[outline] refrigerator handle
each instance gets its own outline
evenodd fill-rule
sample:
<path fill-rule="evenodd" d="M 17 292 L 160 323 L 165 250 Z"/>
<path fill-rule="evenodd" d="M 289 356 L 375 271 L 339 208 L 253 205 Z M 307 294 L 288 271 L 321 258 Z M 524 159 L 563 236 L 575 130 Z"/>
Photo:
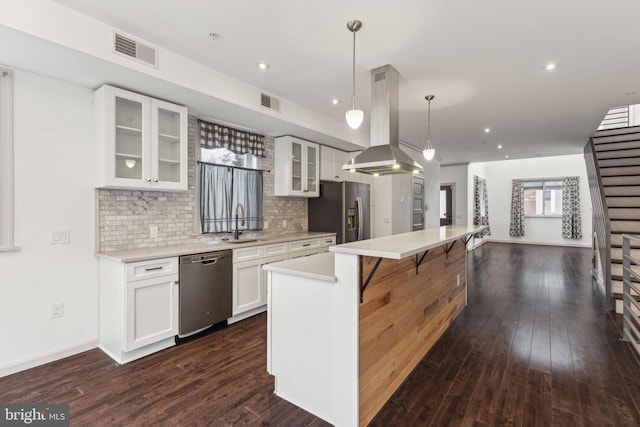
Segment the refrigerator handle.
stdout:
<path fill-rule="evenodd" d="M 362 200 L 360 196 L 359 195 L 356 199 L 357 221 L 357 233 L 356 240 L 362 240 L 363 238 L 363 228 L 362 230 L 363 224 L 363 219 Z"/>

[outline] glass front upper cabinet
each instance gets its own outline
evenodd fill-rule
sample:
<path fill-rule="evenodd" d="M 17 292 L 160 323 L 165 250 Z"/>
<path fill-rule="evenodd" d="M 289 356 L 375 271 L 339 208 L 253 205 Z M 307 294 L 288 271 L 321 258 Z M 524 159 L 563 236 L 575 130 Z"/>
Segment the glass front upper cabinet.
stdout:
<path fill-rule="evenodd" d="M 97 187 L 132 189 L 173 190 L 187 190 L 187 108 L 110 86 L 104 86 L 96 92 L 96 142 L 98 146 L 97 179 Z"/>

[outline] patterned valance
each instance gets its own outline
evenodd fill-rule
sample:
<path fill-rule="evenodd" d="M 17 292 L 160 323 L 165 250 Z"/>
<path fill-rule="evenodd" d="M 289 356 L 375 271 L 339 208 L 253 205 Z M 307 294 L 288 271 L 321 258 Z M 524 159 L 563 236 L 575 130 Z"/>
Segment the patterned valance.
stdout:
<path fill-rule="evenodd" d="M 225 148 L 237 154 L 251 154 L 261 157 L 265 157 L 264 136 L 224 126 L 214 123 L 198 120 L 200 135 L 200 143 L 202 147 L 211 149 L 220 148 Z"/>

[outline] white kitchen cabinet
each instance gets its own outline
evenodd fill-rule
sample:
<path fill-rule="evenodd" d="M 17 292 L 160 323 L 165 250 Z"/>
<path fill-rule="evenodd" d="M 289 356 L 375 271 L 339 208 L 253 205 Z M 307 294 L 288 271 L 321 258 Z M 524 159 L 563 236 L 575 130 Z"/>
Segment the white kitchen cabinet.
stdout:
<path fill-rule="evenodd" d="M 290 136 L 284 136 L 275 139 L 275 158 L 274 160 L 275 172 L 274 194 L 278 196 L 319 197 L 319 145 L 314 143 Z"/>
<path fill-rule="evenodd" d="M 178 191 L 187 189 L 187 158 L 188 112 L 186 107 L 181 106 L 110 86 L 105 85 L 96 91 L 94 106 L 95 113 L 96 172 L 96 187 L 107 188 Z"/>
<path fill-rule="evenodd" d="M 267 278 L 266 271 L 262 271 L 262 266 L 269 263 L 287 260 L 289 255 L 283 254 L 265 258 L 261 258 L 256 260 L 237 263 L 233 265 L 233 279 L 234 283 L 233 290 L 233 316 L 237 316 L 256 308 L 265 306 L 267 302 Z"/>
<path fill-rule="evenodd" d="M 320 146 L 320 179 L 330 181 L 344 181 L 348 179 L 349 171 L 343 170 L 343 165 L 347 163 L 348 159 L 348 153 L 344 151 L 325 146 Z"/>
<path fill-rule="evenodd" d="M 233 302 L 232 313 L 234 317 L 239 316 L 249 311 L 266 305 L 266 278 L 261 266 L 268 262 L 273 262 L 288 259 L 288 252 L 289 242 L 275 244 L 245 247 L 233 250 Z"/>
<path fill-rule="evenodd" d="M 126 341 L 124 350 L 129 351 L 175 336 L 178 332 L 178 275 L 173 275 L 127 283 L 126 301 L 127 325 Z"/>
<path fill-rule="evenodd" d="M 178 332 L 179 312 L 178 300 L 179 296 L 179 270 L 177 257 L 129 263 L 124 263 L 107 258 L 100 258 L 100 348 L 119 363 L 126 363 L 168 347 L 175 345 L 175 336 Z"/>

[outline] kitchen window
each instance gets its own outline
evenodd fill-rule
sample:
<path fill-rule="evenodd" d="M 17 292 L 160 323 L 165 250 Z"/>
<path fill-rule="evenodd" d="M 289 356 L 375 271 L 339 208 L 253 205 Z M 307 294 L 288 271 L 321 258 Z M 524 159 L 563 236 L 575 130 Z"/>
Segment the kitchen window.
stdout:
<path fill-rule="evenodd" d="M 200 232 L 205 233 L 228 233 L 237 230 L 259 230 L 263 228 L 262 215 L 263 193 L 263 177 L 260 168 L 260 158 L 264 156 L 264 136 L 199 120 L 200 131 L 199 174 L 198 186 L 200 219 Z"/>
<path fill-rule="evenodd" d="M 13 154 L 13 75 L 12 71 L 0 68 L 0 251 L 16 250 L 13 239 L 13 217 L 14 213 L 13 208 Z"/>
<path fill-rule="evenodd" d="M 525 217 L 562 217 L 562 193 L 563 183 L 561 179 L 540 179 L 538 180 L 527 180 L 523 181 L 524 193 L 524 213 Z"/>

